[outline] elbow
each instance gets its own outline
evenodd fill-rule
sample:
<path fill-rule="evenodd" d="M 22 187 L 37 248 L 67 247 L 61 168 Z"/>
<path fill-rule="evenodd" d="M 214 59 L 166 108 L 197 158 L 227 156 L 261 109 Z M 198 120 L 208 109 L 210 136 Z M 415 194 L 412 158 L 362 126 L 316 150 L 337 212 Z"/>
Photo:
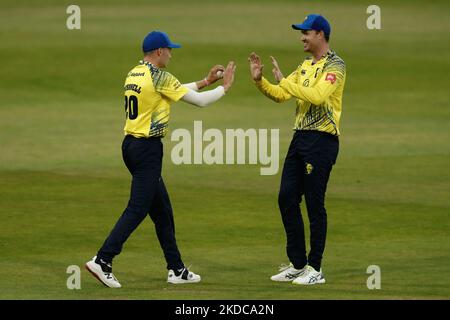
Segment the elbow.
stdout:
<path fill-rule="evenodd" d="M 309 102 L 314 105 L 320 105 L 324 103 L 326 99 L 323 97 L 316 97 L 309 99 Z"/>
<path fill-rule="evenodd" d="M 202 108 L 207 106 L 208 104 L 208 103 L 201 101 L 197 102 L 195 105 L 198 107 Z"/>
<path fill-rule="evenodd" d="M 316 105 L 322 105 L 325 101 L 325 99 L 316 99 L 310 102 L 313 104 Z"/>
<path fill-rule="evenodd" d="M 268 98 L 277 103 L 281 103 L 285 101 L 287 100 L 281 97 L 271 95 L 267 95 Z"/>

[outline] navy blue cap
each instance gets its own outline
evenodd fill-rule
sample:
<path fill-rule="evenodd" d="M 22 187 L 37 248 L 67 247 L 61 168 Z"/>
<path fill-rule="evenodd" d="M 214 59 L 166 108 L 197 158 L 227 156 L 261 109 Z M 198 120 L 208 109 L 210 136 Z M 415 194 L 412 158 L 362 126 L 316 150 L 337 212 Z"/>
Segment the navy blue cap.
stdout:
<path fill-rule="evenodd" d="M 147 52 L 160 48 L 181 48 L 181 45 L 177 44 L 171 42 L 168 36 L 165 32 L 159 31 L 152 31 L 144 38 L 142 46 L 143 52 Z"/>
<path fill-rule="evenodd" d="M 298 24 L 294 24 L 293 23 L 292 28 L 298 30 L 310 30 L 323 31 L 326 36 L 329 36 L 331 32 L 331 28 L 329 22 L 322 16 L 318 14 L 309 14 L 302 23 Z"/>

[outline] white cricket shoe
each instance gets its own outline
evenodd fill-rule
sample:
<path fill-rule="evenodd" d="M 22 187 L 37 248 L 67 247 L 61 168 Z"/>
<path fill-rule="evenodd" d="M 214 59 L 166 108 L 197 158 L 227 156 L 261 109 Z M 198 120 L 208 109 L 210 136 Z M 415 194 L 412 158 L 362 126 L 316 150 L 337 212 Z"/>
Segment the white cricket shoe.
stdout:
<path fill-rule="evenodd" d="M 272 281 L 283 282 L 290 282 L 292 281 L 306 271 L 306 265 L 304 268 L 300 269 L 295 269 L 292 264 L 291 262 L 289 265 L 281 265 L 279 269 L 280 273 L 277 274 L 272 276 L 271 279 Z"/>
<path fill-rule="evenodd" d="M 111 288 L 120 288 L 121 285 L 116 278 L 112 272 L 112 265 L 109 263 L 100 264 L 95 262 L 96 260 L 96 256 L 91 260 L 85 264 L 85 268 L 104 285 Z"/>
<path fill-rule="evenodd" d="M 322 269 L 319 270 L 321 271 L 317 271 L 312 267 L 308 265 L 306 271 L 292 282 L 293 284 L 304 285 L 308 285 L 321 284 L 325 283 L 325 279 L 322 272 Z"/>
<path fill-rule="evenodd" d="M 176 284 L 193 283 L 197 283 L 201 281 L 201 279 L 200 275 L 198 275 L 190 271 L 186 268 L 185 268 L 178 270 L 178 277 L 176 274 L 174 270 L 169 270 L 168 275 L 167 282 L 169 283 Z"/>

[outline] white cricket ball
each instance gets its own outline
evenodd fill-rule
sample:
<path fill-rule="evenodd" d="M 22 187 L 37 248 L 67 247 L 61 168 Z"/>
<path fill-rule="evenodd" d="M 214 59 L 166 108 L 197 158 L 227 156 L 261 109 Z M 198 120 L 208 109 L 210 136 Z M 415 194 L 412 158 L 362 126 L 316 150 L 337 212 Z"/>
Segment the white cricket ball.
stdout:
<path fill-rule="evenodd" d="M 219 70 L 216 72 L 216 76 L 219 78 L 222 78 L 223 76 L 223 71 Z"/>

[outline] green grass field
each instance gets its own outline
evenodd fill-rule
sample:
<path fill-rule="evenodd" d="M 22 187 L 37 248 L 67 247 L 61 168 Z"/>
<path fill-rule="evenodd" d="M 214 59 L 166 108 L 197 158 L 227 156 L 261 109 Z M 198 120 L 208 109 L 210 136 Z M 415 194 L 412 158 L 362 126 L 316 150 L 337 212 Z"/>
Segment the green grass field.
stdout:
<path fill-rule="evenodd" d="M 448 1 L 380 1 L 382 30 L 366 29 L 368 1 L 195 1 L 106 1 L 76 1 L 81 8 L 81 30 L 66 30 L 66 9 L 71 1 L 6 1 L 0 4 L 0 95 L 0 299 L 450 299 L 450 291 L 450 43 L 450 5 Z M 266 66 L 265 73 L 272 80 L 269 56 L 274 54 L 286 75 L 304 59 L 299 36 L 290 26 L 311 12 L 320 12 L 329 19 L 333 27 L 331 45 L 347 63 L 347 81 L 345 90 L 340 153 L 327 191 L 328 235 L 323 267 L 328 284 L 310 288 L 270 282 L 269 278 L 286 259 L 285 237 L 276 202 L 281 170 L 274 176 L 260 176 L 259 165 L 172 165 L 170 131 L 165 140 L 164 177 L 175 212 L 178 243 L 185 262 L 204 279 L 199 285 L 177 286 L 167 285 L 165 263 L 150 219 L 146 219 L 127 242 L 121 255 L 114 262 L 114 271 L 124 288 L 108 291 L 82 268 L 81 290 L 67 290 L 68 265 L 82 265 L 94 255 L 128 202 L 130 177 L 120 157 L 124 116 L 122 86 L 126 73 L 141 59 L 140 46 L 144 35 L 155 28 L 167 31 L 183 48 L 175 51 L 168 70 L 184 82 L 200 80 L 213 64 L 235 60 L 238 67 L 234 86 L 224 100 L 202 110 L 181 102 L 172 106 L 170 129 L 185 128 L 192 130 L 194 120 L 203 120 L 203 128 L 280 128 L 280 167 L 291 139 L 295 102 L 277 104 L 263 97 L 250 81 L 247 58 L 252 50 L 260 54 Z M 368 265 L 381 266 L 381 290 L 367 290 Z M 301 204 L 307 226 L 306 210 Z"/>

